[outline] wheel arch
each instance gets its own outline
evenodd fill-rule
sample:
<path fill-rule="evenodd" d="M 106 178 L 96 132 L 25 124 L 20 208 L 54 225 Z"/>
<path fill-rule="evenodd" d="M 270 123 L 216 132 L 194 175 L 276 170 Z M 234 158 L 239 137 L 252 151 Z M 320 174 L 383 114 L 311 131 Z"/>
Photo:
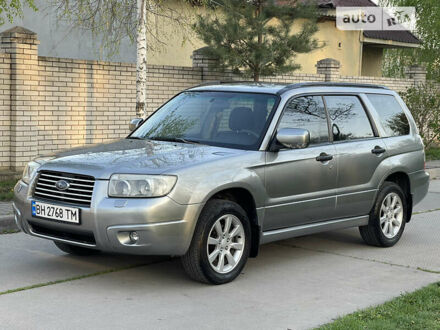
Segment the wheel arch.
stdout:
<path fill-rule="evenodd" d="M 411 190 L 411 184 L 410 179 L 407 173 L 403 171 L 399 170 L 398 170 L 391 173 L 388 173 L 384 178 L 381 183 L 381 186 L 384 182 L 388 181 L 389 182 L 393 182 L 400 186 L 404 193 L 406 197 L 407 205 L 407 222 L 409 222 L 411 218 L 412 214 L 412 210 L 413 206 Z"/>
<path fill-rule="evenodd" d="M 244 210 L 248 216 L 251 226 L 251 242 L 250 257 L 255 257 L 258 255 L 260 243 L 261 231 L 261 226 L 259 225 L 258 216 L 257 212 L 255 199 L 251 192 L 247 188 L 241 187 L 228 187 L 214 192 L 208 197 L 207 201 L 214 199 L 219 199 L 232 201 L 240 205 Z"/>

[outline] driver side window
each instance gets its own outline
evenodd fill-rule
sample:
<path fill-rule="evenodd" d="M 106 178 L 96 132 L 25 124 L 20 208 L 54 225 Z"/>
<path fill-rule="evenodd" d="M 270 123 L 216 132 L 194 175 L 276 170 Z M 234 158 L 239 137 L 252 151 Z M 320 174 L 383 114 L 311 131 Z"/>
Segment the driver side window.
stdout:
<path fill-rule="evenodd" d="M 310 133 L 310 144 L 320 144 L 329 142 L 328 126 L 326 113 L 323 101 L 321 96 L 304 96 L 290 100 L 285 108 L 280 121 L 278 129 L 287 128 L 299 128 L 308 130 Z"/>

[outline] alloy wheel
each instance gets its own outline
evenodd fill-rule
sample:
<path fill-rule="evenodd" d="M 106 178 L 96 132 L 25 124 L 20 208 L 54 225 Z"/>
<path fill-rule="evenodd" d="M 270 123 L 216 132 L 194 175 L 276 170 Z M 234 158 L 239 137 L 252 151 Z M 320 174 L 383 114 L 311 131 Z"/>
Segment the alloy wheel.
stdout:
<path fill-rule="evenodd" d="M 207 242 L 207 253 L 210 266 L 217 272 L 223 274 L 228 273 L 236 267 L 242 258 L 245 242 L 245 234 L 243 226 L 239 218 L 232 214 L 226 214 L 217 219 L 210 230 Z"/>
<path fill-rule="evenodd" d="M 394 238 L 398 234 L 400 229 L 402 225 L 403 215 L 403 206 L 402 201 L 399 195 L 391 191 L 384 199 L 381 206 L 380 213 L 380 226 L 383 233 L 387 238 Z"/>

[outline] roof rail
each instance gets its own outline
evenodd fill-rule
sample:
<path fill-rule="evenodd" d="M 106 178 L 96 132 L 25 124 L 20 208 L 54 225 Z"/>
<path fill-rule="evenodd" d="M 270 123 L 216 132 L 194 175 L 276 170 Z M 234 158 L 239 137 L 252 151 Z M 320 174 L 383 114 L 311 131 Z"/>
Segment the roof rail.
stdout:
<path fill-rule="evenodd" d="M 282 83 L 281 83 L 265 81 L 258 81 L 258 82 L 251 80 L 220 80 L 216 81 L 209 81 L 189 88 L 195 88 L 200 87 L 213 85 L 230 84 L 252 84 L 256 85 L 261 84 L 282 85 L 286 85 Z"/>
<path fill-rule="evenodd" d="M 253 81 L 245 81 L 247 80 L 237 81 L 232 80 L 226 81 L 219 80 L 217 81 L 210 81 L 199 84 L 192 87 L 191 88 L 201 87 L 206 86 L 214 85 L 229 84 L 249 83 L 256 83 Z M 263 82 L 258 82 L 261 83 Z"/>
<path fill-rule="evenodd" d="M 366 88 L 372 88 L 389 90 L 389 88 L 380 85 L 352 83 L 322 82 L 307 82 L 305 83 L 298 83 L 290 84 L 278 91 L 277 94 L 282 94 L 290 90 L 298 88 L 307 87 L 343 87 Z"/>

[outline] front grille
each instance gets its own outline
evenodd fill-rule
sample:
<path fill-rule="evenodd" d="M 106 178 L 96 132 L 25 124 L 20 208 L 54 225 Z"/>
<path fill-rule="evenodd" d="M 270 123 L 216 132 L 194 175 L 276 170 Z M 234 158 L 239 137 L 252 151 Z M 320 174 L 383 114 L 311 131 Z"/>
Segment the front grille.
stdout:
<path fill-rule="evenodd" d="M 40 172 L 35 186 L 34 195 L 35 196 L 45 200 L 62 202 L 87 206 L 90 206 L 92 197 L 95 180 L 94 177 L 76 174 L 51 171 L 43 171 Z M 65 190 L 60 190 L 56 187 L 56 183 L 61 180 L 65 180 L 69 183 L 69 187 Z"/>
<path fill-rule="evenodd" d="M 93 232 L 83 231 L 79 232 L 60 230 L 52 228 L 30 221 L 28 221 L 31 226 L 31 228 L 34 233 L 50 237 L 73 241 L 80 243 L 84 243 L 92 245 L 96 245 L 95 238 Z"/>

